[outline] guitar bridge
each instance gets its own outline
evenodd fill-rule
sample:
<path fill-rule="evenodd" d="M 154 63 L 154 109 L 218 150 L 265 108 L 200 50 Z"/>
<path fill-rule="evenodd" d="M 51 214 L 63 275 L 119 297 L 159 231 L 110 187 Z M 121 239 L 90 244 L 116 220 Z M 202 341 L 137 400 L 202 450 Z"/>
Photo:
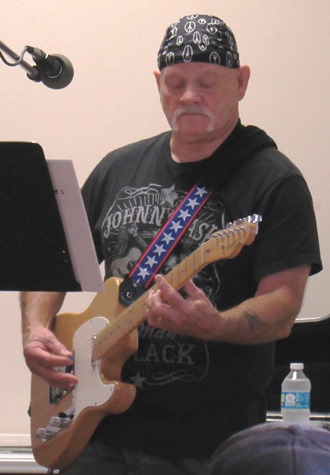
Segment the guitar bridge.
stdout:
<path fill-rule="evenodd" d="M 74 408 L 72 405 L 67 411 L 61 412 L 56 416 L 51 417 L 47 426 L 43 428 L 38 428 L 36 432 L 36 437 L 40 439 L 43 443 L 55 436 L 58 432 L 69 424 L 72 420 L 74 416 Z"/>

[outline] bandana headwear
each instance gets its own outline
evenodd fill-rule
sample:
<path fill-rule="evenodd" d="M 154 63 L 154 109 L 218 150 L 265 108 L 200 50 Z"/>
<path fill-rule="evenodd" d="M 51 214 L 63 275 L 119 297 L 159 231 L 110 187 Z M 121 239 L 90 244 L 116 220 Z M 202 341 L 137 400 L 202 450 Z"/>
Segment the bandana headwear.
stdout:
<path fill-rule="evenodd" d="M 184 16 L 177 22 L 171 24 L 167 29 L 158 53 L 158 66 L 160 71 L 167 66 L 179 63 L 201 62 L 220 65 L 233 69 L 240 67 L 239 59 L 239 55 L 235 38 L 232 32 L 226 24 L 219 17 L 204 15 L 196 15 Z"/>

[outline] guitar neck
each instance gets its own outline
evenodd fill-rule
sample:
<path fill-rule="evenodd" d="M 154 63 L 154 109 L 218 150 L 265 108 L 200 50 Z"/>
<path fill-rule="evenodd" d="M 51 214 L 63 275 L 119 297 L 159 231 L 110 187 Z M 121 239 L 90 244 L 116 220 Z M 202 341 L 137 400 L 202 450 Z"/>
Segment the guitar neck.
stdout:
<path fill-rule="evenodd" d="M 134 302 L 128 307 L 123 310 L 114 320 L 110 321 L 108 326 L 98 333 L 95 339 L 94 346 L 94 355 L 96 359 L 102 358 L 108 350 L 124 336 L 138 327 L 145 319 L 146 309 L 147 293 L 144 293 Z M 202 251 L 200 247 L 194 256 L 190 255 L 177 266 L 168 273 L 165 277 L 168 283 L 178 290 L 200 269 L 203 267 L 202 262 Z M 199 262 L 199 269 L 196 270 L 196 262 Z M 157 285 L 152 286 L 152 290 L 157 290 Z"/>
<path fill-rule="evenodd" d="M 256 231 L 256 225 L 248 222 L 235 227 L 220 231 L 212 236 L 210 240 L 205 242 L 202 246 L 198 248 L 182 261 L 167 274 L 164 277 L 171 286 L 177 290 L 183 287 L 186 282 L 209 263 L 222 259 L 235 257 L 240 251 L 244 244 L 252 244 Z M 96 335 L 94 343 L 94 357 L 98 359 L 102 358 L 121 338 L 135 329 L 145 320 L 147 293 L 143 293 L 138 299 L 125 309 L 113 320 L 109 322 L 109 325 Z M 151 289 L 157 290 L 156 283 Z"/>

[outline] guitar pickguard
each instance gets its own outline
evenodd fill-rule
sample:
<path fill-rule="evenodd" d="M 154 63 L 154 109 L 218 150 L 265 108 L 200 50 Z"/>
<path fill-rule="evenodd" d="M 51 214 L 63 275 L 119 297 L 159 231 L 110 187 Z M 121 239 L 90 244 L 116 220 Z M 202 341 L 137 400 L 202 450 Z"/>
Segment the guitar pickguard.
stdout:
<path fill-rule="evenodd" d="M 100 360 L 95 360 L 93 355 L 95 335 L 108 325 L 108 320 L 103 317 L 95 317 L 82 324 L 76 331 L 73 336 L 73 352 L 75 356 L 75 360 L 74 369 L 79 381 L 72 391 L 72 405 L 62 410 L 56 415 L 51 416 L 46 426 L 37 428 L 37 437 L 43 441 L 47 441 L 56 435 L 69 424 L 77 418 L 84 409 L 89 408 L 95 408 L 104 404 L 111 398 L 115 388 L 115 383 L 104 383 L 100 370 Z M 50 404 L 56 404 L 68 394 L 68 391 L 50 387 Z M 59 370 L 67 371 L 67 368 L 59 368 Z"/>
<path fill-rule="evenodd" d="M 93 355 L 94 347 L 94 339 L 98 332 L 99 332 L 108 325 L 108 320 L 103 317 L 95 317 L 82 324 L 76 331 L 73 336 L 73 351 L 75 363 L 75 373 L 79 381 L 73 391 L 74 419 L 78 416 L 85 407 L 95 407 L 100 406 L 107 402 L 112 396 L 115 386 L 114 384 L 104 382 L 100 370 L 100 360 L 95 360 Z"/>

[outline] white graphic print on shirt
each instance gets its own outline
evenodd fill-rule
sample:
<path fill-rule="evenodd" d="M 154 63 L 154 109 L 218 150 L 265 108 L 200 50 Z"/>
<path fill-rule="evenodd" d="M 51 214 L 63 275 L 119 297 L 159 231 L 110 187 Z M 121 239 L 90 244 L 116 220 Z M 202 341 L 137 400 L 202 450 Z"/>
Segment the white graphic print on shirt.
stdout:
<path fill-rule="evenodd" d="M 165 189 L 159 185 L 152 184 L 147 187 L 137 189 L 129 187 L 124 188 L 118 193 L 114 202 L 104 218 L 102 226 L 102 237 L 106 252 L 105 264 L 107 276 L 115 275 L 121 277 L 129 273 L 136 262 L 174 210 L 185 196 L 184 192 L 176 191 L 173 186 Z M 209 352 L 205 342 L 151 327 L 145 322 L 139 327 L 139 349 L 126 363 L 123 377 L 140 387 L 169 384 L 174 381 L 189 382 L 201 381 L 207 374 L 209 363 Z M 213 232 L 224 227 L 224 213 L 222 204 L 213 197 L 203 207 L 173 253 L 167 260 L 161 271 L 165 274 L 205 241 Z M 203 289 L 211 300 L 215 301 L 220 288 L 220 280 L 215 265 L 210 265 L 207 272 L 203 270 L 194 279 L 196 284 L 203 282 Z"/>

